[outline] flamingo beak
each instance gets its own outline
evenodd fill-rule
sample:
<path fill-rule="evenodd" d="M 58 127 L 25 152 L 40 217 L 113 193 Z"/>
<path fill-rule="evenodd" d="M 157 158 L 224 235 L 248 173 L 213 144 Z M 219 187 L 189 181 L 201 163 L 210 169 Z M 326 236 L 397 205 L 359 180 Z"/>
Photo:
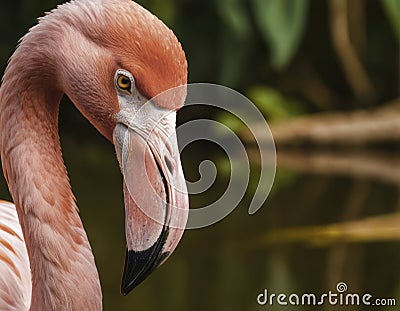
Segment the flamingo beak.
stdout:
<path fill-rule="evenodd" d="M 185 227 L 188 215 L 188 199 L 185 181 L 181 165 L 175 130 L 175 113 L 172 117 L 168 117 L 158 124 L 151 130 L 146 130 L 144 126 L 139 126 L 137 121 L 134 126 L 124 121 L 117 123 L 113 136 L 117 155 L 124 178 L 124 199 L 126 218 L 126 237 L 127 247 L 125 264 L 121 287 L 122 294 L 126 295 L 139 284 L 170 256 L 181 238 Z"/>

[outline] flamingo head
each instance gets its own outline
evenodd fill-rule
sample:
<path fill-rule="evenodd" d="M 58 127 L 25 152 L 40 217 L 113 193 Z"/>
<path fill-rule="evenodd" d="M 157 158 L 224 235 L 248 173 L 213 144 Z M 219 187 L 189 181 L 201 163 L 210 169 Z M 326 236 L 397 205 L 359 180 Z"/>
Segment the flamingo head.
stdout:
<path fill-rule="evenodd" d="M 52 14 L 59 24 L 62 19 L 75 25 L 73 32 L 65 32 L 60 55 L 62 82 L 65 92 L 81 111 L 101 133 L 114 143 L 123 178 L 124 200 L 126 215 L 126 239 L 127 245 L 126 260 L 121 289 L 123 294 L 127 294 L 170 256 L 181 238 L 188 216 L 188 200 L 175 132 L 176 111 L 183 106 L 186 95 L 187 67 L 185 55 L 175 35 L 158 19 L 140 6 L 129 0 L 110 0 L 98 5 L 90 2 L 91 6 L 72 9 L 84 2 L 72 2 L 64 7 L 60 7 L 57 12 L 68 9 L 68 14 Z M 83 75 L 91 79 L 82 79 Z"/>

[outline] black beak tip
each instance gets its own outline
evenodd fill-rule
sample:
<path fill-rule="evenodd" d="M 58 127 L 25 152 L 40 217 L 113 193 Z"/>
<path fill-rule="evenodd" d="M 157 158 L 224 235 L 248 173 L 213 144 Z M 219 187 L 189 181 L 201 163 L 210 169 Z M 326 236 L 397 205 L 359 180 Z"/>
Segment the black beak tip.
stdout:
<path fill-rule="evenodd" d="M 159 244 L 157 243 L 152 247 L 144 251 L 137 251 L 127 250 L 124 271 L 121 286 L 121 294 L 125 296 L 146 279 L 169 255 L 169 252 L 163 253 L 159 253 Z"/>
<path fill-rule="evenodd" d="M 121 286 L 121 294 L 125 296 L 148 277 L 170 254 L 169 252 L 161 252 L 167 238 L 169 232 L 168 228 L 164 228 L 161 234 L 153 246 L 145 250 L 141 251 L 126 250 L 126 256 L 124 269 Z"/>
<path fill-rule="evenodd" d="M 156 268 L 153 266 L 151 258 L 153 254 L 152 248 L 144 251 L 139 252 L 126 250 L 126 257 L 123 276 L 121 286 L 121 293 L 125 296 L 143 281 Z"/>

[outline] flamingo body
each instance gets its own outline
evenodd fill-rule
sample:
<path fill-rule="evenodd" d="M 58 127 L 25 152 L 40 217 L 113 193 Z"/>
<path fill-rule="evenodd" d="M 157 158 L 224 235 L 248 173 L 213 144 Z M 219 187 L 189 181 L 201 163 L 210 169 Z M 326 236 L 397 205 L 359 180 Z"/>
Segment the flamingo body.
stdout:
<path fill-rule="evenodd" d="M 28 310 L 30 305 L 31 297 L 31 275 L 28 255 L 22 231 L 14 204 L 0 200 L 0 290 L 0 310 L 7 311 L 13 311 Z"/>

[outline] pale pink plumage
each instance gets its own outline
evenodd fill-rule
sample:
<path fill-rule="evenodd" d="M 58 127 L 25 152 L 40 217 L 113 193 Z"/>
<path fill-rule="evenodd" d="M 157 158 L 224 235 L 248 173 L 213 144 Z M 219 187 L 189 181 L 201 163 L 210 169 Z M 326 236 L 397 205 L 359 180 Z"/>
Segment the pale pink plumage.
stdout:
<path fill-rule="evenodd" d="M 57 131 L 59 101 L 65 92 L 78 108 L 101 133 L 110 140 L 116 123 L 115 116 L 118 111 L 118 103 L 113 84 L 113 76 L 117 68 L 124 68 L 133 73 L 139 91 L 148 99 L 170 88 L 186 83 L 187 75 L 186 59 L 179 43 L 171 31 L 154 16 L 130 0 L 75 0 L 60 7 L 42 19 L 24 38 L 9 62 L 0 91 L 0 145 L 3 170 L 16 206 L 4 202 L 0 204 L 0 310 L 100 310 L 102 306 L 102 296 L 98 274 L 88 239 L 84 230 L 70 186 L 63 160 Z M 171 99 L 158 103 L 161 107 L 176 110 L 183 104 L 184 92 Z M 175 243 L 173 249 L 182 234 L 182 230 L 172 230 Z M 26 249 L 22 235 L 25 235 Z"/>
<path fill-rule="evenodd" d="M 16 210 L 14 205 L 4 201 L 0 201 L 0 290 L 0 310 L 6 311 L 7 310 L 13 311 L 28 310 L 31 302 L 31 276 L 29 264 L 29 260 L 21 228 Z"/>

